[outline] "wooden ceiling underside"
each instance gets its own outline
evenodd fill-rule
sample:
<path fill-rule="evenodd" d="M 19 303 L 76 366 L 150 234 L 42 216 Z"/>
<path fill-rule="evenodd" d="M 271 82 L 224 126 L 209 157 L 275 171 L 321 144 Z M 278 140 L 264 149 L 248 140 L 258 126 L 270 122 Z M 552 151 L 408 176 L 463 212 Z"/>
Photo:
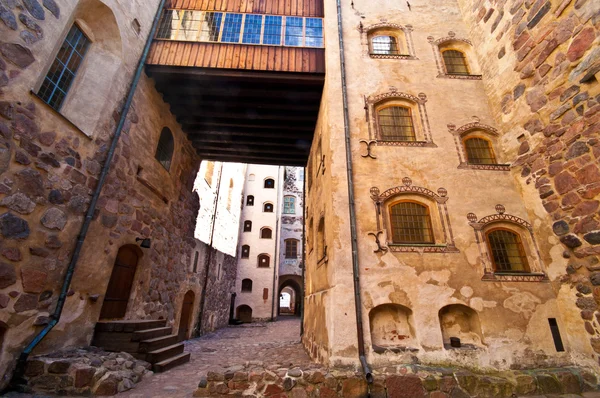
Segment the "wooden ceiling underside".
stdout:
<path fill-rule="evenodd" d="M 305 166 L 307 161 L 317 119 L 324 82 L 324 74 L 277 72 L 268 72 L 154 65 L 146 65 L 147 74 L 155 80 L 157 89 L 161 93 L 202 159 L 233 162 L 297 166 Z"/>

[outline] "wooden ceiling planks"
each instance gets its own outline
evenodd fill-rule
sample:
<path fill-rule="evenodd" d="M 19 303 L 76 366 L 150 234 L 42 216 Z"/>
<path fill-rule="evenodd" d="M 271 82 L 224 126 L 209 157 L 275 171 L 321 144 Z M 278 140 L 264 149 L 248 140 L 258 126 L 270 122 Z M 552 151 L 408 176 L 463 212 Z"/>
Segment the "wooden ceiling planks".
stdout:
<path fill-rule="evenodd" d="M 217 11 L 282 15 L 309 17 L 324 17 L 323 0 L 168 0 L 166 6 L 169 9 Z"/>

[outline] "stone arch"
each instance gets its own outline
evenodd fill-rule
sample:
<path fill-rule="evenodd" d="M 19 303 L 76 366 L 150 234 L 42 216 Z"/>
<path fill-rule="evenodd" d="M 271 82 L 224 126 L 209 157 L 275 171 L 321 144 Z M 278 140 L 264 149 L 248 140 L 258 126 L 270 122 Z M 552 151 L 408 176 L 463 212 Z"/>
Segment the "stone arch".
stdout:
<path fill-rule="evenodd" d="M 439 318 L 443 341 L 444 348 L 453 348 L 451 345 L 451 338 L 456 338 L 460 339 L 460 344 L 466 348 L 473 348 L 483 345 L 483 339 L 479 317 L 476 311 L 466 305 L 460 304 L 453 304 L 442 307 L 439 311 Z"/>
<path fill-rule="evenodd" d="M 409 308 L 398 304 L 386 303 L 374 307 L 369 313 L 369 324 L 370 328 L 372 345 L 375 350 L 379 348 L 385 349 L 390 348 L 408 348 L 416 346 L 416 337 L 412 312 Z"/>
<path fill-rule="evenodd" d="M 121 67 L 122 63 L 123 44 L 120 28 L 113 10 L 102 1 L 98 0 L 80 0 L 73 13 L 73 21 L 89 39 L 91 44 L 63 105 L 60 112 L 65 116 L 87 135 L 92 136 L 103 115 L 102 110 L 108 106 L 113 106 L 113 102 L 119 99 L 110 98 L 114 91 L 113 85 L 118 83 L 114 77 Z M 70 29 L 71 25 L 65 28 Z"/>
<path fill-rule="evenodd" d="M 251 307 L 247 305 L 239 305 L 236 310 L 237 318 L 240 322 L 245 323 L 251 323 L 252 321 L 252 313 L 253 311 Z"/>
<path fill-rule="evenodd" d="M 296 316 L 300 316 L 302 303 L 303 291 L 301 285 L 301 277 L 294 275 L 284 275 L 280 276 L 279 289 L 278 288 L 279 297 L 281 297 L 282 292 L 287 289 L 291 289 L 292 293 L 291 294 L 292 301 L 290 304 L 289 310 L 287 313 Z M 282 313 L 280 306 L 278 306 L 278 314 Z M 283 313 L 286 313 L 284 310 Z"/>

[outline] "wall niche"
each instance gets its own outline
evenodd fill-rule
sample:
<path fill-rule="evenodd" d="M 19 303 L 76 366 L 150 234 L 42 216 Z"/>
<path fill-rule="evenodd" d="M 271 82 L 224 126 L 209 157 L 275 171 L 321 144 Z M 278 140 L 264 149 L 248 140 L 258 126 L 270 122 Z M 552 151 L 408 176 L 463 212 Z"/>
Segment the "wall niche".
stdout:
<path fill-rule="evenodd" d="M 398 304 L 382 304 L 372 309 L 369 314 L 371 337 L 372 346 L 375 352 L 380 353 L 387 351 L 397 352 L 406 351 L 416 351 L 416 342 L 414 324 L 413 326 L 412 311 L 408 308 Z"/>
<path fill-rule="evenodd" d="M 439 312 L 439 317 L 443 340 L 444 349 L 474 349 L 483 346 L 483 341 L 480 323 L 478 315 L 476 311 L 469 307 L 461 304 L 454 304 L 443 307 Z M 457 346 L 455 339 L 453 346 L 451 343 L 451 338 L 460 339 L 460 346 Z"/>

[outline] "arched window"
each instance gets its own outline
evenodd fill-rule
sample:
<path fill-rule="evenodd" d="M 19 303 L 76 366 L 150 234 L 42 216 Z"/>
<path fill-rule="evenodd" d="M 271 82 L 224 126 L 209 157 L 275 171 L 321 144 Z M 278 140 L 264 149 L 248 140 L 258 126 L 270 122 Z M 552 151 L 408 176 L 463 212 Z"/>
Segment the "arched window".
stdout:
<path fill-rule="evenodd" d="M 252 228 L 252 221 L 248 221 L 250 220 L 244 222 L 243 232 L 251 232 Z"/>
<path fill-rule="evenodd" d="M 270 267 L 270 258 L 268 254 L 260 254 L 258 257 L 258 262 L 257 266 L 262 268 L 266 268 Z"/>
<path fill-rule="evenodd" d="M 452 75 L 470 75 L 465 55 L 463 52 L 457 50 L 451 49 L 442 51 L 442 55 L 444 62 L 446 73 Z"/>
<path fill-rule="evenodd" d="M 243 245 L 242 248 L 241 254 L 241 258 L 249 258 L 250 252 L 250 246 L 248 245 Z"/>
<path fill-rule="evenodd" d="M 242 281 L 241 288 L 241 292 L 252 292 L 252 288 L 253 282 L 251 279 L 243 279 Z"/>
<path fill-rule="evenodd" d="M 295 197 L 293 196 L 289 196 L 289 195 L 284 197 L 284 204 L 283 213 L 286 214 L 295 214 Z"/>
<path fill-rule="evenodd" d="M 325 221 L 323 217 L 319 220 L 319 222 L 317 230 L 317 255 L 319 260 L 325 257 L 326 255 L 326 251 L 327 249 L 325 243 Z"/>
<path fill-rule="evenodd" d="M 254 181 L 255 179 L 255 174 L 250 174 L 248 177 L 248 181 Z"/>
<path fill-rule="evenodd" d="M 265 239 L 271 239 L 272 237 L 272 230 L 269 228 L 268 227 L 264 227 L 263 229 L 262 227 L 260 234 L 260 238 Z"/>
<path fill-rule="evenodd" d="M 489 250 L 491 254 L 491 258 L 495 272 L 530 272 L 527 259 L 520 235 L 507 229 L 501 228 L 497 228 L 491 230 L 486 233 L 486 238 Z"/>
<path fill-rule="evenodd" d="M 285 242 L 285 258 L 295 259 L 298 258 L 298 240 L 294 239 L 286 239 Z"/>
<path fill-rule="evenodd" d="M 160 137 L 157 147 L 155 157 L 164 168 L 169 171 L 173 154 L 174 148 L 174 142 L 172 134 L 169 128 L 165 127 L 162 131 Z"/>
<path fill-rule="evenodd" d="M 401 106 L 387 106 L 377 110 L 379 131 L 380 136 L 382 141 L 416 141 L 415 130 L 412 117 L 412 112 L 410 108 Z"/>
<path fill-rule="evenodd" d="M 274 211 L 274 207 L 272 203 L 266 202 L 263 205 L 263 212 L 268 212 L 272 213 Z"/>
<path fill-rule="evenodd" d="M 392 233 L 392 242 L 402 244 L 430 244 L 434 243 L 431 221 L 428 207 L 419 203 L 408 201 L 403 201 L 390 206 L 390 221 Z"/>
<path fill-rule="evenodd" d="M 273 179 L 271 178 L 266 178 L 264 182 L 264 188 L 273 189 L 275 187 L 275 183 Z"/>
<path fill-rule="evenodd" d="M 400 54 L 396 37 L 388 35 L 378 35 L 371 38 L 371 54 L 378 54 L 393 55 Z"/>
<path fill-rule="evenodd" d="M 249 195 L 247 196 L 246 205 L 249 206 L 253 206 L 254 204 L 254 197 L 253 195 Z"/>
<path fill-rule="evenodd" d="M 496 164 L 497 162 L 493 151 L 491 142 L 485 138 L 475 137 L 468 137 L 463 142 L 465 147 L 467 159 L 467 163 L 472 164 Z"/>

